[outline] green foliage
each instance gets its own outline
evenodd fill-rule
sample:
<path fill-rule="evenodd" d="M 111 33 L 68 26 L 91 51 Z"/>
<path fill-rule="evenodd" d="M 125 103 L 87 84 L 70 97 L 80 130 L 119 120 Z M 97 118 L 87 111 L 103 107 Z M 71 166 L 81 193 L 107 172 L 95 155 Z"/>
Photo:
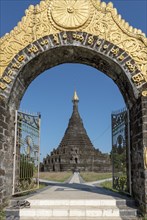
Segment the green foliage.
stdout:
<path fill-rule="evenodd" d="M 125 191 L 125 190 L 127 186 L 127 177 L 126 176 L 123 176 L 119 177 L 119 182 L 118 180 L 119 184 L 119 189 L 123 191 Z"/>
<path fill-rule="evenodd" d="M 68 180 L 72 175 L 72 172 L 70 171 L 66 171 L 68 172 L 40 172 L 39 175 L 40 179 L 48 180 L 51 181 L 64 182 Z M 38 174 L 36 173 L 35 172 L 34 177 L 36 177 L 37 179 Z"/>
<path fill-rule="evenodd" d="M 127 162 L 126 157 L 126 146 L 120 147 L 121 146 L 117 147 L 119 146 L 113 146 L 112 152 L 111 152 L 113 160 L 111 161 L 113 161 L 113 165 L 114 179 L 113 186 L 116 190 L 121 191 L 122 191 L 126 192 L 127 190 L 127 176 L 126 178 L 127 174 L 126 171 L 127 167 L 126 160 Z"/>
<path fill-rule="evenodd" d="M 126 146 L 120 147 L 118 147 L 114 145 L 111 152 L 111 156 L 113 160 L 113 164 L 115 172 L 118 171 L 116 172 L 120 172 L 120 171 L 124 173 L 126 170 Z"/>
<path fill-rule="evenodd" d="M 103 182 L 100 184 L 103 188 L 111 190 L 113 190 L 112 185 L 112 181 L 107 181 Z"/>
<path fill-rule="evenodd" d="M 29 160 L 27 160 L 27 157 L 23 155 L 21 155 L 20 166 L 20 171 L 19 176 L 20 180 L 18 186 L 17 184 L 18 191 L 23 191 L 35 188 L 37 187 L 36 182 L 33 178 L 34 172 L 34 163 Z"/>
<path fill-rule="evenodd" d="M 110 190 L 114 192 L 120 193 L 121 195 L 125 195 L 125 194 L 124 190 L 119 189 L 115 189 L 113 188 L 112 181 L 104 181 L 106 182 L 102 182 L 100 185 L 104 188 L 108 190 Z M 122 180 L 122 183 L 124 183 L 124 179 L 122 178 L 121 182 Z"/>
<path fill-rule="evenodd" d="M 29 180 L 33 177 L 34 171 L 34 164 L 29 162 L 26 160 L 21 160 L 20 163 L 20 180 Z"/>
<path fill-rule="evenodd" d="M 120 176 L 118 176 L 114 178 L 114 188 L 120 191 L 127 191 L 127 177 L 124 175 Z"/>
<path fill-rule="evenodd" d="M 84 181 L 88 182 L 101 180 L 109 178 L 112 178 L 112 173 L 104 173 L 90 172 L 81 172 L 80 174 Z"/>

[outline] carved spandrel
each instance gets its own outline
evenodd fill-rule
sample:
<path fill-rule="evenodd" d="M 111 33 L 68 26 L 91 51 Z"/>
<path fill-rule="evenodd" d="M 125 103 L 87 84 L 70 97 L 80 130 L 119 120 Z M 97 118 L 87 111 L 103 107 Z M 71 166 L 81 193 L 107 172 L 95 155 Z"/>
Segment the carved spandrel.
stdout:
<path fill-rule="evenodd" d="M 98 37 L 97 36 L 93 36 L 84 32 L 61 32 L 60 34 L 56 34 L 48 36 L 37 41 L 25 48 L 25 51 L 21 51 L 19 56 L 18 54 L 11 65 L 11 69 L 8 70 L 10 71 L 5 73 L 7 77 L 12 75 L 15 76 L 15 75 L 28 60 L 32 59 L 37 53 L 37 56 L 40 52 L 48 50 L 51 47 L 61 45 L 62 43 L 66 45 L 70 43 L 71 45 L 77 42 L 78 42 L 82 45 L 86 46 L 91 47 L 95 50 L 100 50 L 103 54 L 107 53 L 108 56 L 112 59 L 111 53 L 112 54 L 114 55 L 114 59 L 116 59 L 121 62 L 124 59 L 128 56 L 123 50 L 106 41 L 102 39 L 98 39 Z M 125 63 L 126 67 L 130 72 L 131 75 L 133 69 L 133 74 L 136 69 L 137 68 L 134 61 L 130 59 L 130 60 Z M 136 75 L 137 74 L 135 74 L 132 79 L 132 80 L 136 86 L 141 86 L 143 82 L 144 84 L 144 80 L 140 81 Z M 104 72 L 104 73 L 108 73 L 108 69 L 107 71 L 105 67 L 100 70 Z M 9 73 L 10 75 L 7 74 Z"/>
<path fill-rule="evenodd" d="M 48 0 L 44 1 L 41 1 L 40 4 L 35 7 L 31 5 L 27 11 L 26 9 L 26 15 L 15 29 L 9 34 L 1 38 L 1 61 L 0 59 L 1 67 L 1 71 L 0 76 L 2 77 L 4 71 L 10 62 L 19 51 L 20 51 L 35 40 L 50 34 L 55 34 L 65 30 L 71 30 L 76 27 L 76 31 L 81 31 L 96 35 L 112 43 L 121 48 L 125 51 L 135 60 L 137 67 L 143 74 L 147 82 L 147 75 L 146 71 L 147 65 L 147 40 L 144 36 L 139 30 L 126 26 L 126 23 L 117 15 L 116 11 L 111 4 L 105 4 L 98 2 L 94 0 L 85 0 L 77 1 L 73 0 L 71 5 L 69 1 L 62 0 L 59 7 L 59 1 L 55 0 Z M 71 17 L 75 17 L 76 13 L 83 12 L 84 17 L 80 20 L 72 23 L 70 19 L 65 18 L 65 22 L 61 17 L 67 17 L 67 15 Z M 59 14 L 57 12 L 59 8 L 63 13 Z M 66 2 L 64 8 L 62 3 L 63 3 Z M 75 23 L 79 21 L 79 24 Z M 68 23 L 69 27 L 66 26 Z M 74 1 L 75 5 L 73 6 Z"/>

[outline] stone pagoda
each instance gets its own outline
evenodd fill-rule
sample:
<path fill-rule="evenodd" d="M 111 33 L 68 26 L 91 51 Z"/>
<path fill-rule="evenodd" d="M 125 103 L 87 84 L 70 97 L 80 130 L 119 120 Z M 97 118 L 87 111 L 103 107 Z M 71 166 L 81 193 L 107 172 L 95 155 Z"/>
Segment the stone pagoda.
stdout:
<path fill-rule="evenodd" d="M 83 124 L 82 120 L 78 111 L 78 105 L 79 99 L 75 90 L 74 95 L 72 100 L 73 104 L 73 111 L 63 138 L 57 149 L 55 149 L 51 152 L 52 153 L 45 158 L 44 157 L 43 163 L 42 170 L 47 171 L 86 171 L 107 172 L 111 172 L 111 162 L 108 154 L 103 154 L 97 149 L 95 149 L 88 136 Z"/>

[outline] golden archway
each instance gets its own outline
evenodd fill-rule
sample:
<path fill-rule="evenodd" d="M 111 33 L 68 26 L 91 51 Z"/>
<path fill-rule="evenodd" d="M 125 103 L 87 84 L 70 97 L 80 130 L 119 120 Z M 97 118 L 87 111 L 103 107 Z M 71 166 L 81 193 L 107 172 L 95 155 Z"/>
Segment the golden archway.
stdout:
<path fill-rule="evenodd" d="M 131 26 L 121 18 L 116 9 L 111 2 L 107 4 L 98 0 L 79 0 L 81 1 L 72 0 L 68 1 L 64 0 L 43 0 L 35 6 L 31 5 L 25 12 L 26 14 L 18 24 L 11 32 L 0 39 L 1 50 L 0 63 L 0 89 L 5 90 L 12 80 L 13 72 L 13 67 L 10 68 L 5 76 L 4 71 L 9 65 L 12 59 L 22 50 L 28 45 L 41 38 L 47 35 L 53 34 L 55 41 L 58 40 L 56 34 L 62 31 L 67 31 L 86 32 L 92 35 L 98 36 L 100 38 L 110 42 L 122 49 L 135 61 L 135 65 L 126 61 L 126 66 L 132 74 L 132 81 L 143 96 L 147 96 L 147 39 L 144 33 Z M 18 65 L 22 62 L 23 56 L 20 56 L 16 61 Z M 119 50 L 113 49 L 114 54 L 118 54 Z M 121 60 L 123 61 L 124 57 L 121 53 Z"/>

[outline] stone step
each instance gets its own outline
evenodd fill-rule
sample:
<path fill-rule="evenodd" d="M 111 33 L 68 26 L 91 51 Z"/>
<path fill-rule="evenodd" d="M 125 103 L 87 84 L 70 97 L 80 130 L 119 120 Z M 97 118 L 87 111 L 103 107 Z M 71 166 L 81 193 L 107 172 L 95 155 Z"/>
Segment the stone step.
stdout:
<path fill-rule="evenodd" d="M 135 200 L 131 199 L 122 199 L 120 200 L 116 200 L 116 204 L 118 207 L 121 206 L 125 205 L 128 206 L 136 206 L 136 204 Z"/>
<path fill-rule="evenodd" d="M 20 217 L 42 217 L 79 217 L 99 217 L 104 216 L 119 217 L 119 212 L 118 208 L 114 207 L 103 207 L 99 208 L 95 207 L 71 206 L 67 207 L 68 206 L 57 206 L 59 207 L 53 206 L 48 207 L 50 206 L 43 207 L 41 208 L 37 206 L 38 207 L 31 207 L 29 210 L 28 208 L 20 209 L 20 211 L 19 213 Z"/>
<path fill-rule="evenodd" d="M 27 201 L 29 201 L 31 206 L 53 206 L 51 205 L 60 206 L 75 206 L 73 205 L 79 206 L 77 205 L 82 206 L 109 206 L 113 207 L 111 206 L 116 206 L 116 200 L 110 200 L 112 199 L 108 200 L 35 200 L 27 199 Z M 121 204 L 122 206 L 122 203 Z"/>
<path fill-rule="evenodd" d="M 60 217 L 59 218 L 55 217 L 50 217 L 42 218 L 38 217 L 24 218 L 21 217 L 20 220 L 122 220 L 122 218 L 118 217 L 102 217 L 104 218 L 100 217 L 62 217 L 64 218 Z M 127 220 L 137 220 L 135 219 L 131 219 L 127 218 L 129 219 L 124 219 Z"/>
<path fill-rule="evenodd" d="M 50 217 L 79 217 L 107 217 L 132 216 L 136 216 L 137 214 L 137 213 L 136 209 L 130 208 L 126 209 L 124 206 L 121 210 L 117 207 L 103 206 L 99 207 L 87 206 L 86 207 L 80 206 L 44 206 L 42 207 L 34 206 L 30 208 L 28 208 L 20 209 L 19 213 L 20 217 Z"/>
<path fill-rule="evenodd" d="M 42 219 L 54 220 L 63 219 L 74 220 L 79 219 L 77 220 L 82 220 L 82 218 L 85 220 L 99 220 L 99 219 L 103 220 L 107 220 L 107 219 L 111 220 L 115 219 L 117 220 L 121 219 L 126 220 L 137 220 L 137 210 L 132 199 L 128 200 L 121 199 L 121 200 L 106 199 L 94 200 L 95 199 L 89 200 L 62 200 L 64 199 L 58 200 L 37 200 L 39 199 L 33 200 L 28 198 L 27 201 L 31 202 L 30 203 L 30 208 L 15 209 L 11 207 L 7 209 L 7 220 L 11 219 L 10 216 L 20 216 L 20 219 L 23 220 L 27 219 L 28 220 L 37 219 L 41 220 Z M 17 202 L 17 200 L 13 200 L 11 204 L 15 205 Z M 129 206 L 125 205 L 129 203 Z"/>
<path fill-rule="evenodd" d="M 28 197 L 27 201 L 29 201 L 32 207 L 33 206 L 43 206 L 54 205 L 58 206 L 65 205 L 69 206 L 72 205 L 89 206 L 108 206 L 118 206 L 116 207 L 122 206 L 135 207 L 136 204 L 134 200 L 131 199 L 127 200 L 123 199 L 119 200 L 109 199 L 92 199 L 94 200 L 88 199 L 87 200 L 81 199 L 68 199 L 70 200 L 64 199 L 57 200 L 47 199 L 40 200 L 38 199 L 34 199 L 36 200 L 30 199 Z M 17 204 L 17 200 L 11 200 L 11 206 L 12 206 Z"/>
<path fill-rule="evenodd" d="M 34 217 L 28 218 L 30 217 L 24 218 L 22 217 L 18 219 L 21 220 L 140 220 L 142 219 L 137 217 L 131 216 L 124 216 L 126 217 L 121 218 L 123 217 L 62 217 L 64 218 L 60 217 L 48 217 L 42 218 L 38 217 Z M 8 218 L 7 220 L 9 220 Z M 12 220 L 11 218 L 10 220 Z"/>

